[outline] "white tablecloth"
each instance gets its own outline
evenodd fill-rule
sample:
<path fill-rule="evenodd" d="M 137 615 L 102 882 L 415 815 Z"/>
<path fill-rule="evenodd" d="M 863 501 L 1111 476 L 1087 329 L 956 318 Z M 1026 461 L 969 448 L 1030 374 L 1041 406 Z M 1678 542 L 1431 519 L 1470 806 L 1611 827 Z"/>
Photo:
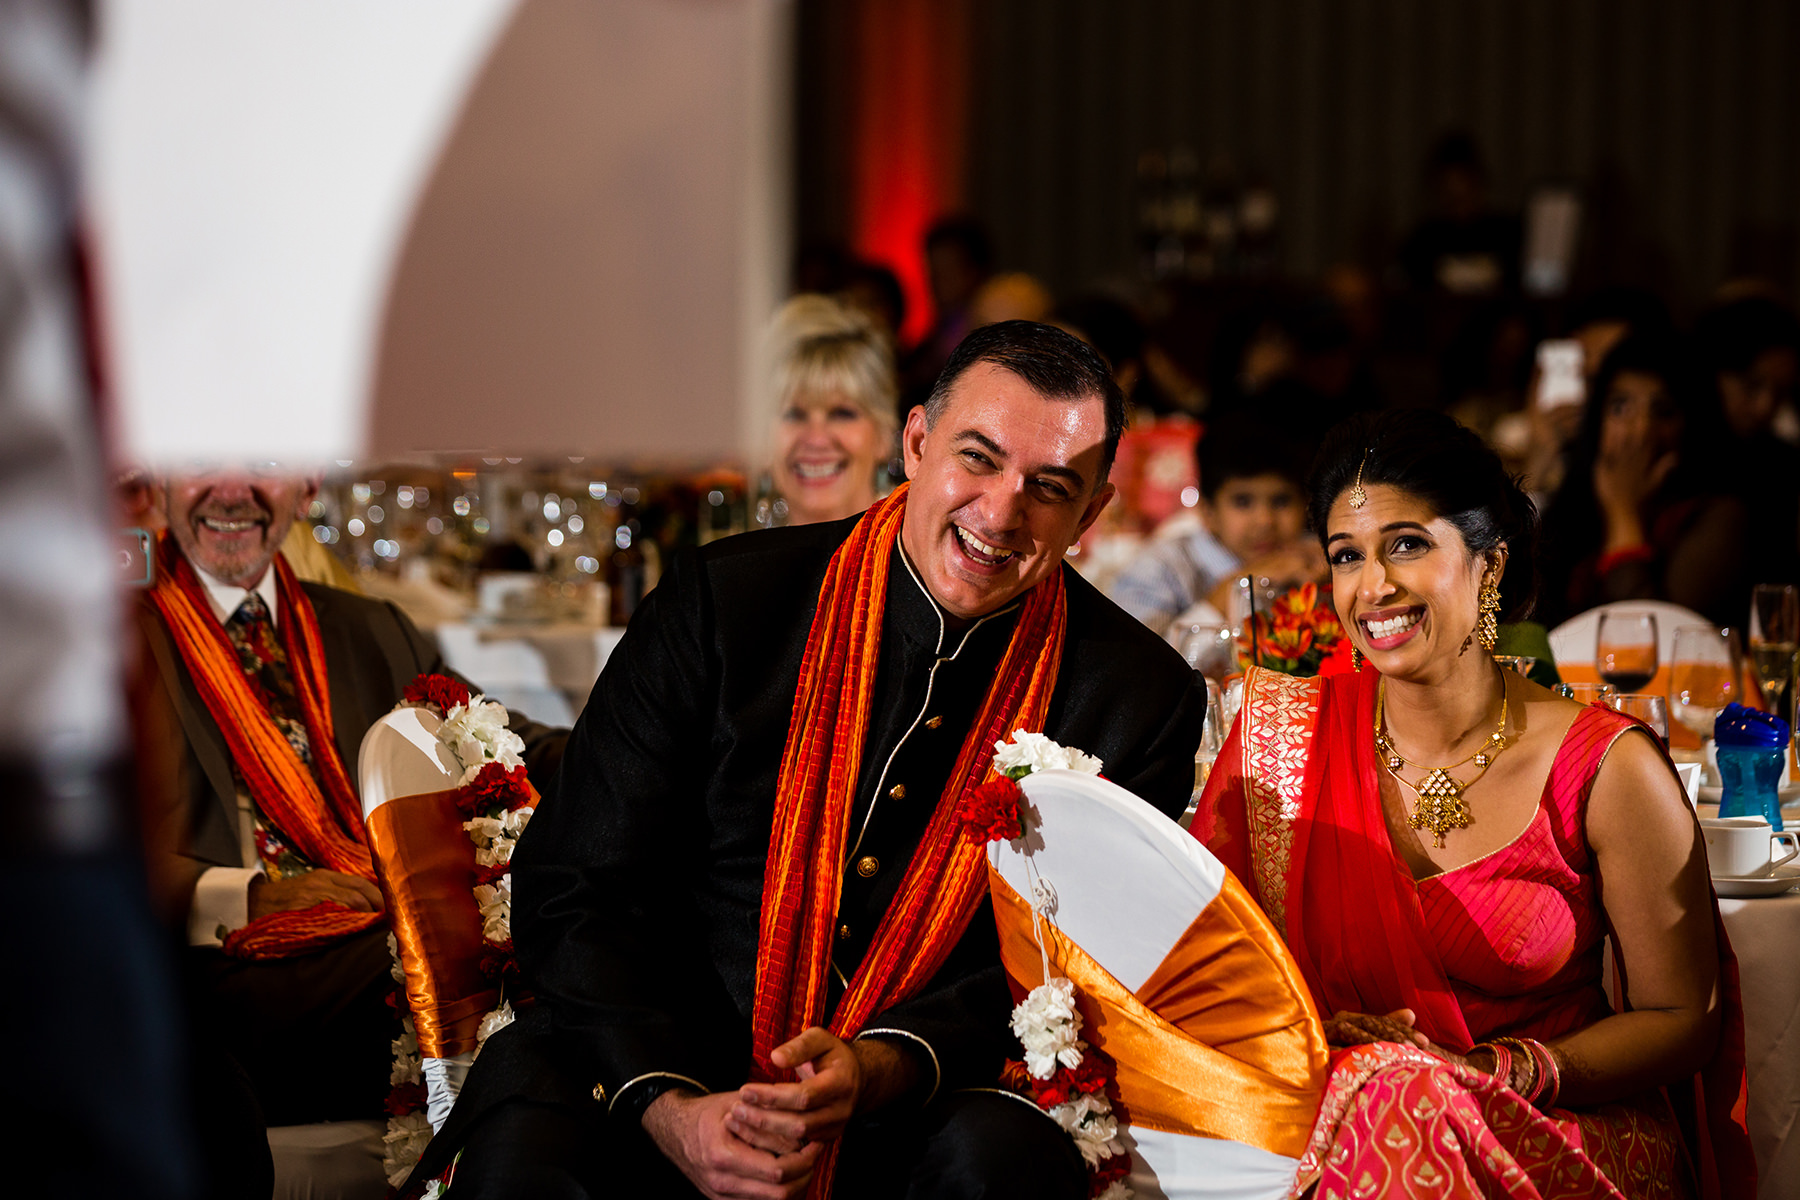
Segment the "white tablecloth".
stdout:
<path fill-rule="evenodd" d="M 570 623 L 534 625 L 483 625 L 467 622 L 444 622 L 433 629 L 448 665 L 510 709 L 550 725 L 570 726 L 581 709 L 611 652 L 623 635 L 623 629 Z"/>
<path fill-rule="evenodd" d="M 1760 1200 L 1800 1197 L 1800 1137 L 1795 1136 L 1796 1117 L 1800 1115 L 1800 893 L 1791 892 L 1768 899 L 1720 899 L 1721 913 L 1739 965 L 1745 1013 L 1745 1047 L 1749 1089 L 1749 1129 L 1758 1164 Z"/>

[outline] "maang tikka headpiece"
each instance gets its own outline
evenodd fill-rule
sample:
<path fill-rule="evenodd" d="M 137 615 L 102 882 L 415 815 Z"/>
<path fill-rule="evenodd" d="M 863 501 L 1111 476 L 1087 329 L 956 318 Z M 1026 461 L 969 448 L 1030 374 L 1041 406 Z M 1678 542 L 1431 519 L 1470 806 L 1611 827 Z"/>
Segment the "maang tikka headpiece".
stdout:
<path fill-rule="evenodd" d="M 1366 448 L 1362 461 L 1359 464 L 1358 471 L 1352 487 L 1348 494 L 1348 504 L 1353 510 L 1360 509 L 1367 501 L 1367 496 L 1362 485 L 1363 471 L 1369 452 Z"/>

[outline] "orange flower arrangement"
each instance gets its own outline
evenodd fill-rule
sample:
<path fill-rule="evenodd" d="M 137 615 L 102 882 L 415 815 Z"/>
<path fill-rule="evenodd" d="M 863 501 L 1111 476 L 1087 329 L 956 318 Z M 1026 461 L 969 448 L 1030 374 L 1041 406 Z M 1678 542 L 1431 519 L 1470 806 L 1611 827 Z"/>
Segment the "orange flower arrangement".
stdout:
<path fill-rule="evenodd" d="M 1308 583 L 1292 589 L 1276 599 L 1268 611 L 1256 611 L 1237 637 L 1237 652 L 1240 669 L 1255 665 L 1293 675 L 1308 676 L 1318 674 L 1322 664 L 1332 657 L 1346 636 L 1333 606 L 1330 587 Z"/>

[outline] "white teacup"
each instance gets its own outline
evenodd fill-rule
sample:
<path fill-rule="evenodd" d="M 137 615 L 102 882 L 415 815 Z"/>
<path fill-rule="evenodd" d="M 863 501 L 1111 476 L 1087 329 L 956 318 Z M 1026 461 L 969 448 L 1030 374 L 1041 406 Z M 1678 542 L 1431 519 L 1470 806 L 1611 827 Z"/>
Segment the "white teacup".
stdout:
<path fill-rule="evenodd" d="M 1735 878 L 1751 878 L 1767 876 L 1776 868 L 1800 855 L 1800 835 L 1792 831 L 1774 832 L 1762 817 L 1738 817 L 1702 819 L 1701 823 L 1711 875 L 1716 877 Z M 1778 841 L 1786 846 L 1786 853 L 1775 858 L 1773 847 Z"/>

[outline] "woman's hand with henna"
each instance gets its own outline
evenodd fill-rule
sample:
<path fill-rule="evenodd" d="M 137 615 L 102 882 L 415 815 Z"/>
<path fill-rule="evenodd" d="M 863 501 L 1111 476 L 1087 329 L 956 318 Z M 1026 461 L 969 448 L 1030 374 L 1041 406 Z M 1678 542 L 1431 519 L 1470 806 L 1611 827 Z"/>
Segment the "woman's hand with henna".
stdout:
<path fill-rule="evenodd" d="M 1329 1045 L 1341 1047 L 1387 1042 L 1413 1046 L 1435 1053 L 1441 1053 L 1426 1036 L 1414 1027 L 1415 1013 L 1409 1009 L 1400 1009 L 1385 1015 L 1379 1015 L 1340 1011 L 1324 1022 L 1324 1032 Z"/>
<path fill-rule="evenodd" d="M 1386 1042 L 1415 1047 L 1448 1062 L 1491 1073 L 1493 1065 L 1491 1059 L 1485 1064 L 1436 1044 L 1415 1027 L 1416 1014 L 1411 1009 L 1400 1009 L 1385 1015 L 1377 1015 L 1341 1011 L 1324 1022 L 1324 1030 L 1328 1044 L 1340 1047 Z"/>

